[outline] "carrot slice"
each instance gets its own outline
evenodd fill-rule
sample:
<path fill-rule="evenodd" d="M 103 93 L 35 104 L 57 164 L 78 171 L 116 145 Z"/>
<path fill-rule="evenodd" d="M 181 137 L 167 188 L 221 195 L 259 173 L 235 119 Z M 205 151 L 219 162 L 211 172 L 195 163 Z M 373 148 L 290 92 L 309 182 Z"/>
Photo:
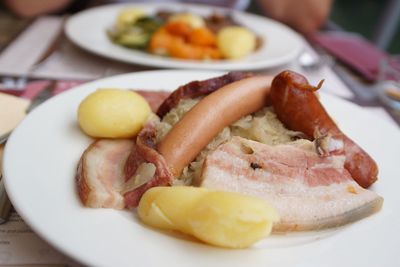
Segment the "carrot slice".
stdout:
<path fill-rule="evenodd" d="M 159 54 L 164 55 L 168 55 L 169 53 L 170 48 L 173 42 L 174 42 L 175 36 L 169 34 L 165 28 L 161 28 L 155 32 L 152 36 L 150 40 L 148 48 L 151 53 Z"/>
<path fill-rule="evenodd" d="M 214 33 L 207 28 L 203 27 L 199 28 L 197 28 L 192 30 L 189 36 L 188 40 L 191 44 L 203 46 L 216 46 L 216 37 Z"/>
<path fill-rule="evenodd" d="M 183 40 L 176 40 L 170 48 L 170 55 L 173 57 L 184 59 L 202 59 L 203 53 L 202 48 L 198 46 L 194 46 L 184 42 Z"/>
<path fill-rule="evenodd" d="M 222 57 L 222 55 L 218 48 L 210 47 L 207 47 L 203 48 L 203 59 L 221 59 Z"/>
<path fill-rule="evenodd" d="M 186 38 L 189 36 L 192 30 L 191 26 L 184 22 L 178 21 L 173 21 L 175 22 L 170 22 L 165 25 L 166 30 L 171 34 L 174 35 L 180 36 Z"/>

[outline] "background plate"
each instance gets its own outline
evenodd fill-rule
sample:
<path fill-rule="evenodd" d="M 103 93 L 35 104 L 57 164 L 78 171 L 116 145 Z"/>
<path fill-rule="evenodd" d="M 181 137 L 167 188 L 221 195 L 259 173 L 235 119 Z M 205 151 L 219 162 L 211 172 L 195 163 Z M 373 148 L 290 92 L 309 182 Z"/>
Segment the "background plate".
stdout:
<path fill-rule="evenodd" d="M 296 58 L 303 46 L 303 39 L 295 32 L 288 27 L 278 22 L 263 17 L 226 9 L 202 5 L 194 5 L 175 3 L 173 5 L 166 3 L 149 3 L 147 4 L 117 4 L 98 7 L 81 12 L 69 18 L 65 26 L 65 30 L 66 34 L 73 43 L 90 52 L 113 59 L 129 63 L 168 68 L 172 68 L 222 70 L 252 70 L 273 67 L 287 63 Z M 182 60 L 157 56 L 131 49 L 126 48 L 113 44 L 106 35 L 106 30 L 113 25 L 120 10 L 127 7 L 137 7 L 149 14 L 162 10 L 187 11 L 202 15 L 208 15 L 216 11 L 223 13 L 231 13 L 235 20 L 249 28 L 263 39 L 263 44 L 261 48 L 247 57 L 239 60 L 223 60 L 211 62 Z"/>

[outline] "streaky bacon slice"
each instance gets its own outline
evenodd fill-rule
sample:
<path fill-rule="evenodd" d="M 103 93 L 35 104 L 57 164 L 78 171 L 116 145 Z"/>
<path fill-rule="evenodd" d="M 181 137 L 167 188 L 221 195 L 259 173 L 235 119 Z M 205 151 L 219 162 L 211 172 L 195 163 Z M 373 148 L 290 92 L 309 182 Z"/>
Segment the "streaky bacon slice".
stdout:
<path fill-rule="evenodd" d="M 150 121 L 140 133 L 136 140 L 130 140 L 118 139 L 114 140 L 110 139 L 100 139 L 91 144 L 84 152 L 79 162 L 76 177 L 79 197 L 85 206 L 96 208 L 112 208 L 116 209 L 133 208 L 137 206 L 142 195 L 150 188 L 155 186 L 168 185 L 172 182 L 173 177 L 168 168 L 164 158 L 155 150 L 155 131 L 154 124 Z M 150 163 L 155 165 L 155 172 L 153 177 L 148 177 L 146 182 L 131 190 L 127 191 L 127 185 L 130 179 L 135 179 L 135 175 L 138 168 L 142 163 Z"/>
<path fill-rule="evenodd" d="M 124 167 L 126 161 L 136 143 L 132 140 L 121 139 L 117 140 L 105 139 L 100 139 L 91 144 L 84 152 L 79 162 L 76 177 L 79 197 L 85 206 L 96 208 L 108 208 L 121 209 L 125 208 L 124 198 L 120 193 L 125 182 Z"/>
<path fill-rule="evenodd" d="M 281 216 L 281 222 L 274 226 L 274 232 L 315 230 L 339 226 L 361 219 L 380 210 L 384 199 L 375 193 L 359 186 L 344 167 L 345 158 L 343 154 L 321 157 L 317 154 L 313 143 L 307 140 L 302 143 L 271 146 L 235 136 L 232 140 L 220 146 L 206 157 L 203 167 L 201 177 L 196 181 L 199 186 L 243 193 L 263 199 L 276 208 Z"/>

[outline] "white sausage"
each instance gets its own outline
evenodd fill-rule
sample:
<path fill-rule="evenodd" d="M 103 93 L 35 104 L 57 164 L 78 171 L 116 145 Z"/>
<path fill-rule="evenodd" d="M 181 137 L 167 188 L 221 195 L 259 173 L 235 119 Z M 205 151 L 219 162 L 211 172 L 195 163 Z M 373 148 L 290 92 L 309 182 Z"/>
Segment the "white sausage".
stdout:
<path fill-rule="evenodd" d="M 225 127 L 240 119 L 243 116 L 255 112 L 263 107 L 266 103 L 273 77 L 267 76 L 255 76 L 238 81 L 227 85 L 212 93 L 204 98 L 189 111 L 184 116 L 159 143 L 157 149 L 164 157 L 172 174 L 176 177 L 180 175 L 184 167 L 194 160 L 201 150 Z"/>

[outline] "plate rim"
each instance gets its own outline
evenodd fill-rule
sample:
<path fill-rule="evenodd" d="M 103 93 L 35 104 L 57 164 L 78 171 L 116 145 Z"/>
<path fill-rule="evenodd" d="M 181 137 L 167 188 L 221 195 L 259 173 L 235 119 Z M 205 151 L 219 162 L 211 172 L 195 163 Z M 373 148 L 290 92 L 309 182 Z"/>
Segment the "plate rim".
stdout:
<path fill-rule="evenodd" d="M 88 87 L 94 84 L 100 84 L 107 80 L 122 79 L 129 76 L 135 76 L 143 74 L 153 74 L 162 73 L 181 72 L 183 71 L 189 73 L 207 73 L 211 75 L 217 75 L 222 73 L 218 71 L 204 71 L 182 70 L 155 70 L 153 71 L 143 71 L 113 76 L 102 79 L 97 80 L 75 87 L 72 89 L 49 100 L 49 102 L 44 104 L 36 109 L 32 113 L 44 108 L 57 98 L 65 97 L 65 94 L 72 94 L 74 90 L 84 90 L 80 87 Z M 28 222 L 26 223 L 33 228 L 37 234 L 56 248 L 72 258 L 88 264 L 93 264 L 93 262 L 88 262 L 80 257 L 70 253 L 70 251 L 66 251 L 63 247 L 44 234 L 41 228 L 39 231 L 36 225 L 32 226 Z M 4 153 L 4 165 L 5 181 L 6 189 L 9 189 L 8 167 L 7 162 L 9 152 L 8 151 L 10 148 L 6 146 Z M 332 98 L 341 102 L 345 103 L 358 109 L 362 109 L 353 103 L 331 95 L 323 94 L 323 97 Z M 23 219 L 27 221 L 25 212 L 20 213 L 20 204 L 16 205 L 16 209 Z M 387 122 L 387 124 L 396 129 L 399 134 L 400 131 L 396 128 Z M 9 138 L 11 142 L 14 142 L 13 135 Z M 27 117 L 28 121 L 31 115 L 30 113 Z M 25 120 L 20 124 L 23 125 Z M 11 199 L 15 198 L 11 195 Z M 90 89 L 84 89 L 87 91 Z M 18 126 L 17 130 L 18 132 L 18 128 L 21 126 Z"/>

